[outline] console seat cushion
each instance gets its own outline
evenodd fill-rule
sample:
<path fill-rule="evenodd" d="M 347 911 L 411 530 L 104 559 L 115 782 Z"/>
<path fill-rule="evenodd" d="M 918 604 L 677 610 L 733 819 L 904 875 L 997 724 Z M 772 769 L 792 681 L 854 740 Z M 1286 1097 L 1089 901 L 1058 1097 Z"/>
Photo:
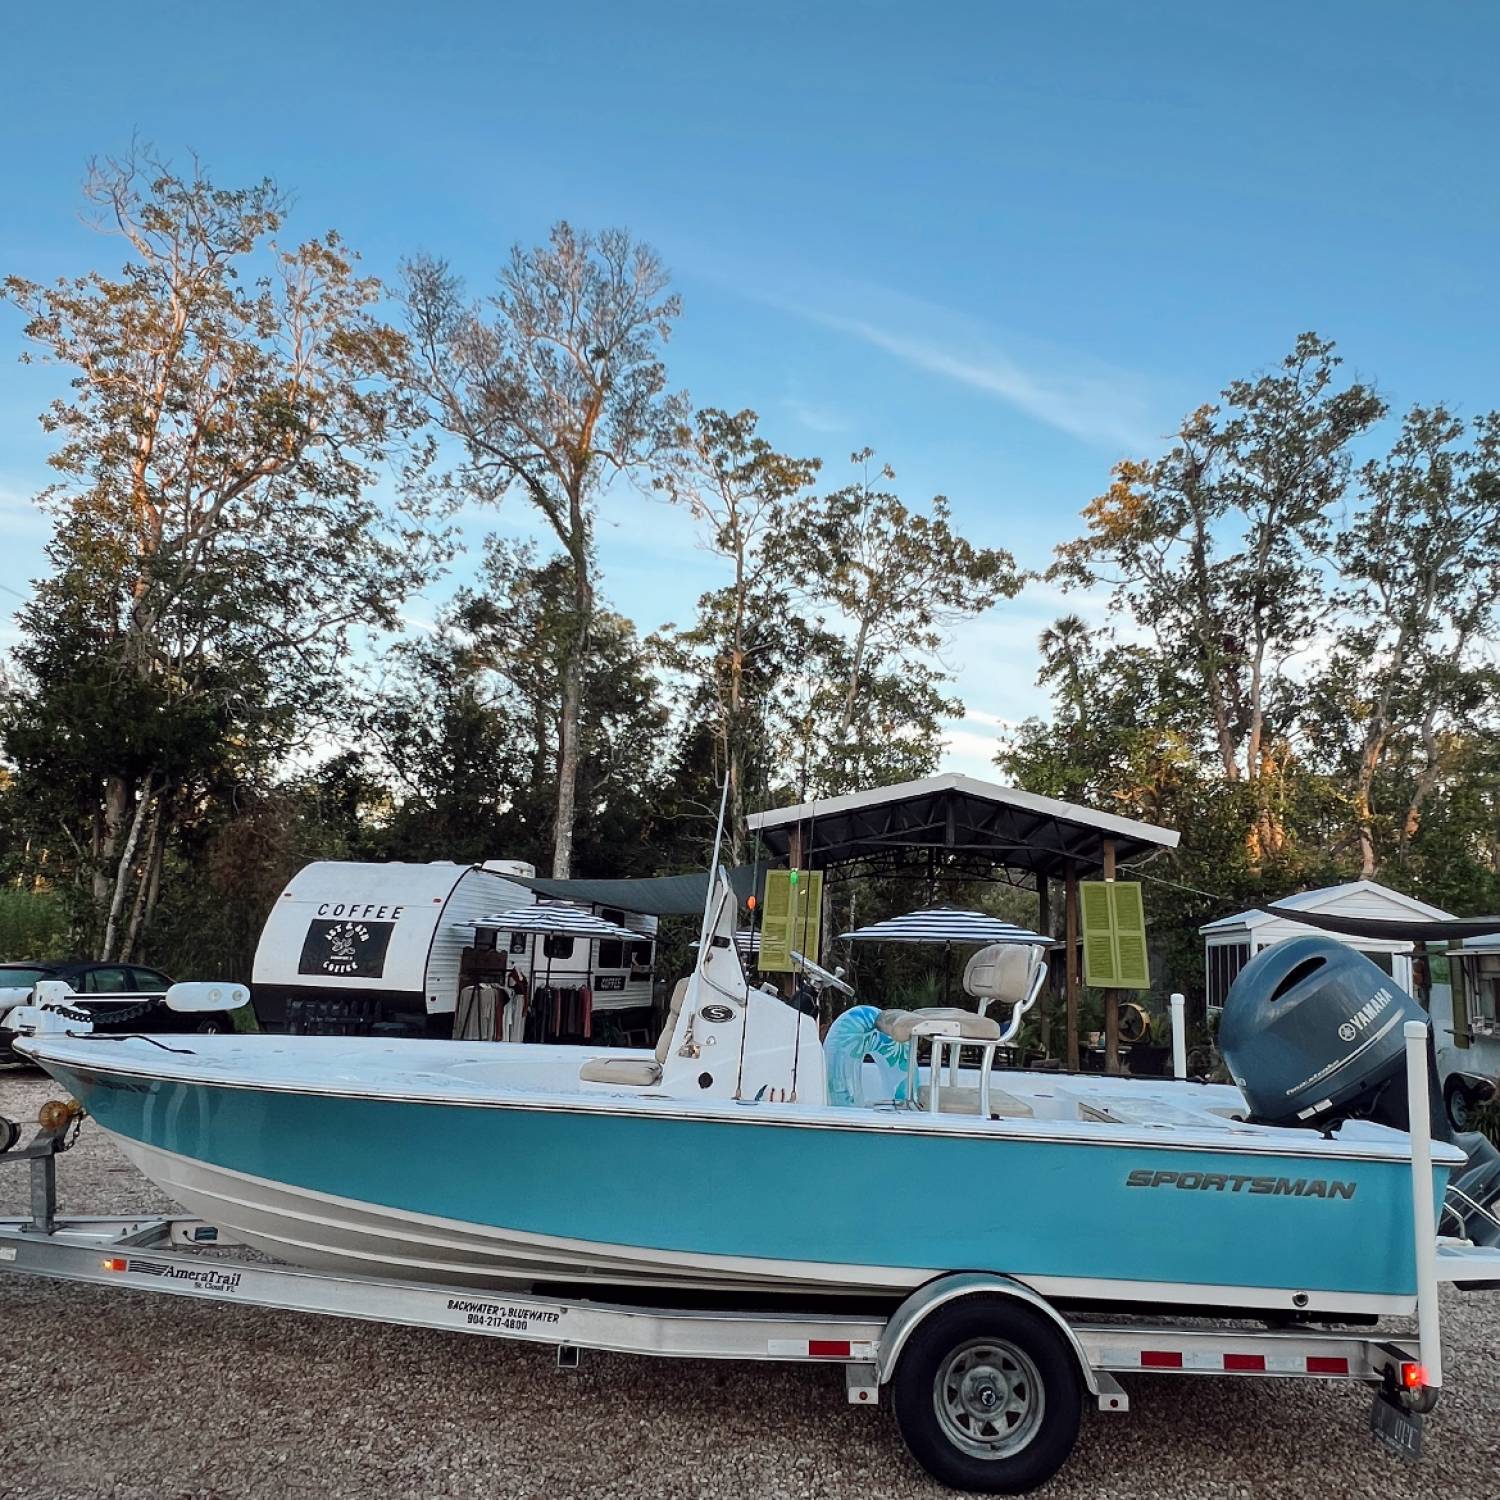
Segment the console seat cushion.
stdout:
<path fill-rule="evenodd" d="M 660 1083 L 662 1076 L 662 1066 L 655 1059 L 613 1058 L 600 1058 L 586 1061 L 579 1070 L 579 1078 L 584 1081 L 635 1087 L 647 1087 Z"/>
<path fill-rule="evenodd" d="M 907 1042 L 918 1036 L 933 1036 L 952 1037 L 977 1043 L 999 1041 L 1002 1031 L 997 1020 L 958 1008 L 930 1007 L 916 1010 L 883 1010 L 875 1021 L 876 1029 L 899 1042 Z"/>

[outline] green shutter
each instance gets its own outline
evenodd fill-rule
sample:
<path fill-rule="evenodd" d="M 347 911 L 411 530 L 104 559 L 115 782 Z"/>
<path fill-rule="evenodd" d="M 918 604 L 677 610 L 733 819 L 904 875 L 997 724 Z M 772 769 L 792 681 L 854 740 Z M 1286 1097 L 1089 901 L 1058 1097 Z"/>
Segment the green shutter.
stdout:
<path fill-rule="evenodd" d="M 1135 990 L 1150 989 L 1150 980 L 1142 886 L 1134 882 L 1115 882 L 1110 885 L 1114 906 L 1114 921 L 1120 978 L 1116 987 Z"/>
<path fill-rule="evenodd" d="M 1109 885 L 1103 882 L 1082 882 L 1079 887 L 1082 924 L 1085 983 L 1094 986 L 1114 986 L 1118 981 L 1113 977 L 1116 967 Z"/>
<path fill-rule="evenodd" d="M 1138 882 L 1081 882 L 1080 887 L 1085 982 L 1092 987 L 1137 990 L 1149 989 L 1150 983 L 1142 888 Z"/>
<path fill-rule="evenodd" d="M 798 871 L 794 882 L 791 870 L 767 871 L 761 918 L 761 941 L 757 967 L 764 972 L 785 972 L 795 968 L 794 951 L 816 962 L 819 951 L 823 881 L 822 871 Z"/>

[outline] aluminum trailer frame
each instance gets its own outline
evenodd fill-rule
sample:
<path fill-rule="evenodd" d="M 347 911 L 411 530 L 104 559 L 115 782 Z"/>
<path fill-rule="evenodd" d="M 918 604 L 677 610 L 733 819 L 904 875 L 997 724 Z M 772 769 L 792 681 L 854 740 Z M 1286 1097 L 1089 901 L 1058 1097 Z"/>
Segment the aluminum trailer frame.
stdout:
<path fill-rule="evenodd" d="M 1415 1457 L 1420 1450 L 1420 1415 L 1435 1406 L 1442 1380 L 1436 1292 L 1439 1281 L 1500 1286 L 1500 1252 L 1418 1235 L 1417 1336 L 1323 1328 L 1187 1324 L 1178 1320 L 1118 1314 L 1105 1323 L 1067 1315 L 1020 1281 L 995 1274 L 959 1272 L 940 1276 L 908 1296 L 890 1316 L 828 1312 L 656 1308 L 503 1290 L 493 1292 L 314 1271 L 273 1262 L 225 1257 L 236 1243 L 201 1219 L 150 1215 L 58 1218 L 56 1207 L 56 1157 L 74 1142 L 83 1117 L 72 1102 L 44 1105 L 37 1134 L 28 1144 L 0 1151 L 0 1163 L 31 1164 L 31 1214 L 0 1220 L 0 1271 L 46 1276 L 98 1286 L 552 1345 L 563 1368 L 576 1365 L 583 1349 L 666 1357 L 824 1363 L 843 1366 L 848 1400 L 872 1406 L 895 1377 L 911 1340 L 936 1314 L 974 1299 L 1022 1307 L 1050 1322 L 1076 1362 L 1080 1382 L 1101 1411 L 1125 1412 L 1130 1403 L 1116 1376 L 1139 1373 L 1356 1381 L 1380 1388 L 1376 1405 L 1398 1414 L 1385 1422 L 1384 1440 Z M 1430 1145 L 1420 1129 L 1413 1133 L 1413 1194 L 1416 1207 L 1431 1207 Z M 1411 1080 L 1425 1093 L 1425 1028 L 1414 1023 L 1408 1030 L 1409 1058 L 1420 1050 L 1423 1064 Z"/>

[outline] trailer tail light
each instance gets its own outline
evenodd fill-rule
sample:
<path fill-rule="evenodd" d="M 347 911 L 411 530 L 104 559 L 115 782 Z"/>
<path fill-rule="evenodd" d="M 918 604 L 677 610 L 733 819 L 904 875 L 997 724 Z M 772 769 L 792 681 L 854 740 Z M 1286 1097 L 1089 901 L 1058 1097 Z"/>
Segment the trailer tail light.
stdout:
<path fill-rule="evenodd" d="M 102 1260 L 102 1269 L 108 1272 L 123 1272 L 128 1270 L 128 1262 L 125 1258 L 111 1257 Z"/>
<path fill-rule="evenodd" d="M 1401 1381 L 1403 1386 L 1410 1391 L 1416 1391 L 1425 1388 L 1427 1384 L 1427 1373 L 1424 1365 L 1416 1362 L 1403 1362 L 1400 1367 Z"/>

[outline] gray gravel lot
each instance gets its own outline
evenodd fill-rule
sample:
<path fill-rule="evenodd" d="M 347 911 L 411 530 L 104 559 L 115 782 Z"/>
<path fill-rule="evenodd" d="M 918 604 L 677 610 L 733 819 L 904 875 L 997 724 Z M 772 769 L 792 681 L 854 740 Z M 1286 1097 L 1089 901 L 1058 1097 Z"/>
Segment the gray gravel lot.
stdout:
<path fill-rule="evenodd" d="M 888 1412 L 847 1406 L 838 1370 L 653 1361 L 585 1353 L 580 1370 L 558 1374 L 549 1349 L 0 1275 L 0 1495 L 15 1500 L 73 1497 L 277 1496 L 694 1497 L 934 1497 L 943 1494 L 907 1457 Z M 1371 1495 L 1384 1500 L 1497 1500 L 1500 1482 L 1500 1294 L 1444 1295 L 1449 1390 L 1427 1425 L 1424 1462 L 1410 1467 L 1378 1447 L 1366 1431 L 1368 1398 L 1363 1389 L 1308 1383 L 1139 1377 L 1127 1384 L 1135 1409 L 1127 1416 L 1088 1415 L 1077 1451 L 1046 1496 L 1120 1500 Z M 122 1214 L 170 1206 L 87 1122 L 79 1145 L 58 1163 L 63 1211 Z M 0 1113 L 27 1120 L 55 1089 L 37 1074 L 0 1069 Z M 25 1170 L 0 1170 L 0 1215 L 24 1212 Z"/>

